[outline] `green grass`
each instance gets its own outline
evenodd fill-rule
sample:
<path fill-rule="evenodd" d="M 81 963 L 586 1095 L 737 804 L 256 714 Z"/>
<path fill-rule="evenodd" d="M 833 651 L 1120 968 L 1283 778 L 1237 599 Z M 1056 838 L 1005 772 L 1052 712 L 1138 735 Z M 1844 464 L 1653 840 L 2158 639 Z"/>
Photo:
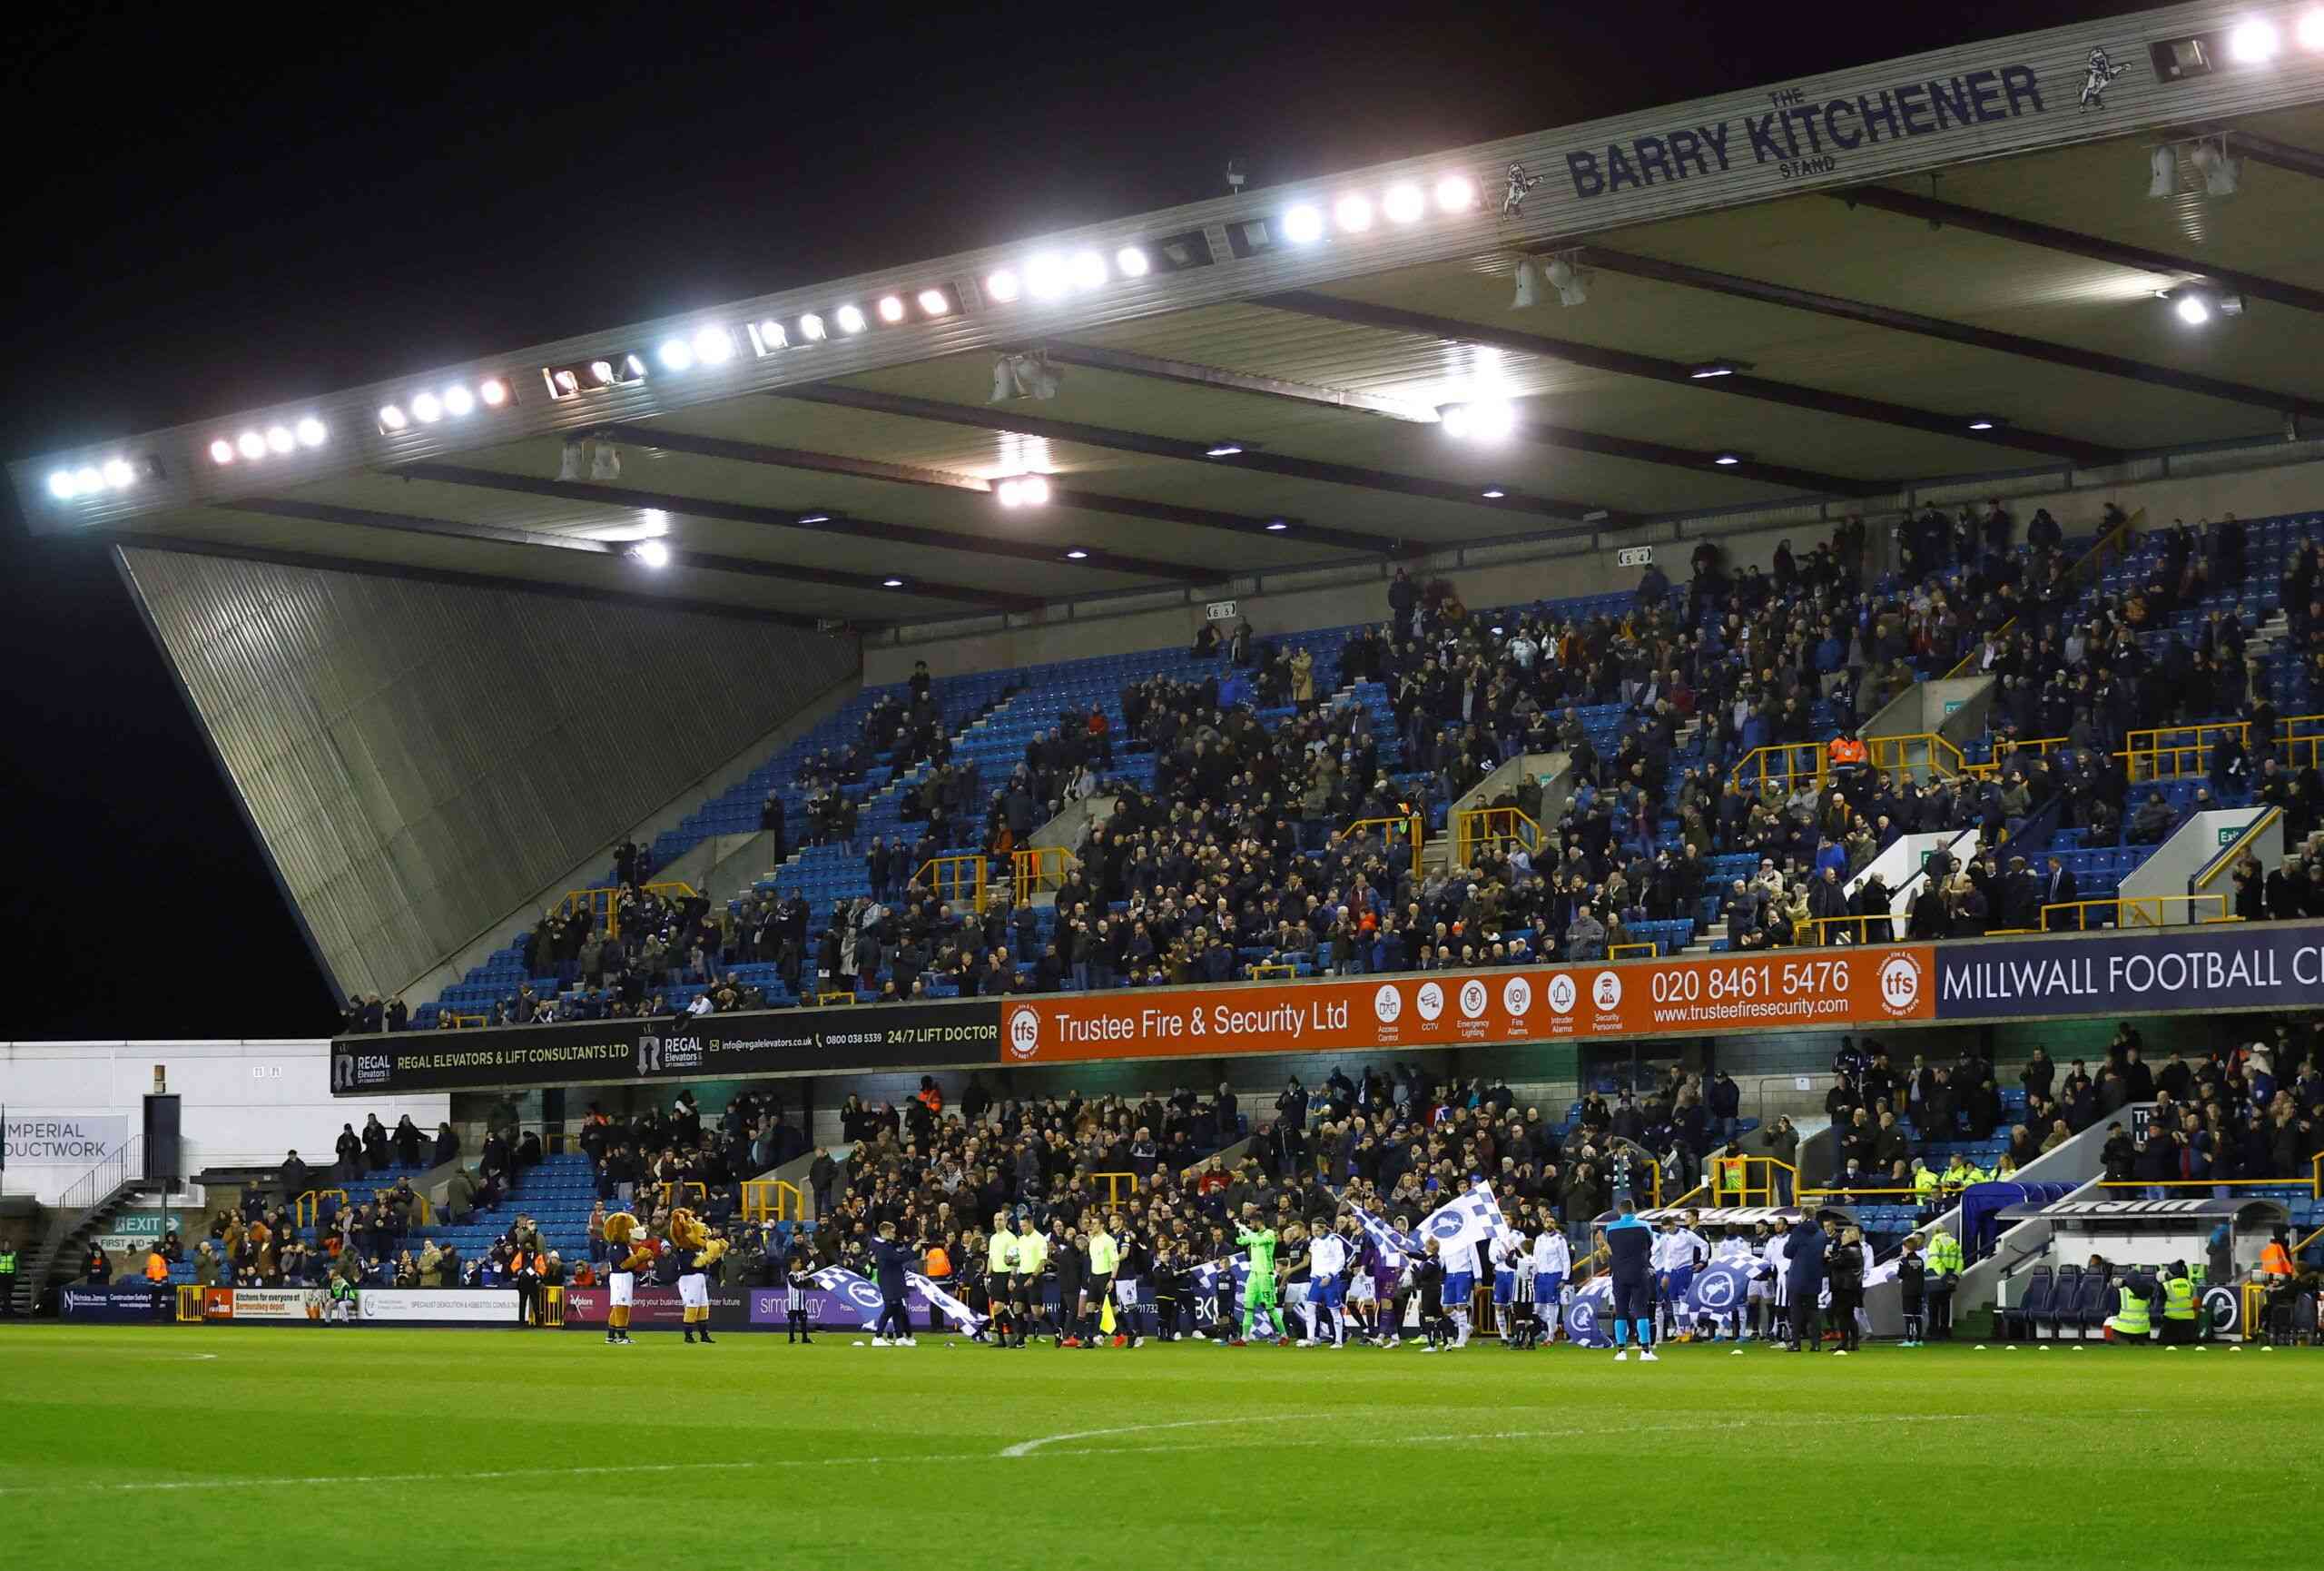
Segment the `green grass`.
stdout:
<path fill-rule="evenodd" d="M 2122 1566 L 2177 1543 L 2214 1566 L 2276 1562 L 2324 1483 L 2324 1355 L 2300 1350 L 1874 1349 L 1846 1359 L 1673 1347 L 1655 1367 L 1563 1349 L 1519 1355 L 1482 1343 L 1456 1355 L 1172 1346 L 1118 1352 L 998 1351 L 923 1336 L 917 1349 L 860 1349 L 832 1334 L 810 1349 L 738 1331 L 703 1349 L 655 1331 L 618 1350 L 595 1334 L 294 1328 L 86 1328 L 0 1325 L 0 1560 L 25 1568 L 89 1562 L 132 1543 L 171 1571 L 309 1564 L 360 1568 L 940 1566 L 945 1571 L 1207 1566 L 1236 1562 L 1474 1568 L 1564 1562 L 1636 1566 Z"/>

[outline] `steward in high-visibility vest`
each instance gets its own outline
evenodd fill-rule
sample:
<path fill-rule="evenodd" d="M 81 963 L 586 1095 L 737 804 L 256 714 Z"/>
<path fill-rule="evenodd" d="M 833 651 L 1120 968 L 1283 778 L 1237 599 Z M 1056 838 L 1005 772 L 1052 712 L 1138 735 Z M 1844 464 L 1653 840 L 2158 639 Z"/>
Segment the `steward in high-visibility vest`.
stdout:
<path fill-rule="evenodd" d="M 2127 1280 L 2119 1287 L 2120 1305 L 2118 1314 L 2104 1322 L 2108 1340 L 2152 1338 L 2152 1331 L 2148 1301 L 2145 1294 Z"/>
<path fill-rule="evenodd" d="M 1932 1207 L 1940 1186 L 1939 1175 L 1923 1161 L 1916 1159 L 1913 1177 L 1913 1187 L 1916 1201 L 1925 1208 Z"/>
<path fill-rule="evenodd" d="M 1964 1269 L 1964 1253 L 1959 1240 L 1951 1234 L 1941 1230 L 1934 1230 L 1929 1235 L 1926 1257 L 1928 1273 L 1932 1276 L 1958 1277 Z"/>
<path fill-rule="evenodd" d="M 2183 1262 L 2173 1262 L 2162 1281 L 2163 1301 L 2162 1337 L 2166 1345 L 2191 1344 L 2199 1335 L 2199 1310 L 2196 1299 L 2196 1287 Z"/>
<path fill-rule="evenodd" d="M 2283 1230 L 2278 1230 L 2271 1240 L 2263 1250 L 2259 1269 L 2262 1275 L 2279 1278 L 2290 1278 L 2295 1274 L 2293 1263 L 2286 1242 L 2287 1235 Z"/>

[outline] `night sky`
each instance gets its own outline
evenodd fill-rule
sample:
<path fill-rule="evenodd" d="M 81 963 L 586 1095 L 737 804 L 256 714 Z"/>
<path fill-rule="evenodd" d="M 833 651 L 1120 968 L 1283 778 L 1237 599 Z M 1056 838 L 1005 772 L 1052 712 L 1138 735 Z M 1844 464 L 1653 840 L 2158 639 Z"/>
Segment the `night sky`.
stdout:
<path fill-rule="evenodd" d="M 13 459 L 882 265 L 1224 193 L 1223 165 L 1239 154 L 1256 186 L 2122 10 L 2122 5 L 1985 1 L 1944 5 L 1303 5 L 1292 15 L 1253 5 L 921 8 L 652 5 L 308 7 L 251 12 L 90 3 L 22 20 L 0 71 L 15 130 L 7 232 L 18 268 L 0 450 Z M 333 1030 L 338 1014 L 257 848 L 103 550 L 28 536 L 7 519 L 0 657 L 7 698 L 5 1038 L 303 1035 Z"/>

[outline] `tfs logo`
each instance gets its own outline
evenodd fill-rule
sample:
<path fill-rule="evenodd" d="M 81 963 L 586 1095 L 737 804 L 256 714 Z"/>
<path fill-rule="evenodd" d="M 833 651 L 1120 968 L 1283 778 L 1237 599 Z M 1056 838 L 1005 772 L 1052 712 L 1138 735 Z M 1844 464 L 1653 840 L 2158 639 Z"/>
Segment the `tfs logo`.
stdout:
<path fill-rule="evenodd" d="M 1882 1001 L 1886 1009 L 1899 1014 L 1910 1012 L 1918 1003 L 1921 986 L 1921 968 L 1915 960 L 1906 954 L 1898 954 L 1891 957 L 1882 967 L 1879 975 Z"/>
<path fill-rule="evenodd" d="M 1039 1023 L 1038 1012 L 1030 1008 L 1019 1008 L 1013 1013 L 1009 1023 L 1008 1042 L 1010 1054 L 1020 1061 L 1033 1059 L 1039 1051 Z"/>

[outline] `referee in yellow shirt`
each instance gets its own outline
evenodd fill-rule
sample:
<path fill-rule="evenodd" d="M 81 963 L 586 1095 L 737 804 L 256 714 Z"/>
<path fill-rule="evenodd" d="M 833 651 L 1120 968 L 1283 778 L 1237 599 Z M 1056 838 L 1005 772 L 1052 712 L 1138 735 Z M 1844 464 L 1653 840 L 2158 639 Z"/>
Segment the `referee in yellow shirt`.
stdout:
<path fill-rule="evenodd" d="M 1028 1333 L 1040 1309 L 1041 1274 L 1048 1257 L 1048 1242 L 1029 1216 L 1019 1216 L 1015 1240 L 1016 1260 L 1010 1294 L 1013 1339 L 1003 1345 L 1026 1348 Z"/>
<path fill-rule="evenodd" d="M 1088 1237 L 1088 1270 L 1081 1291 L 1078 1319 L 1085 1345 L 1094 1347 L 1098 1345 L 1102 1308 L 1110 1299 L 1120 1256 L 1119 1247 L 1102 1220 L 1096 1223 Z"/>
<path fill-rule="evenodd" d="M 1009 1347 L 1009 1329 L 1013 1318 L 1013 1295 L 1019 1250 L 1017 1237 L 1010 1230 L 1008 1211 L 996 1211 L 987 1248 L 986 1276 L 986 1295 L 994 1347 Z"/>

